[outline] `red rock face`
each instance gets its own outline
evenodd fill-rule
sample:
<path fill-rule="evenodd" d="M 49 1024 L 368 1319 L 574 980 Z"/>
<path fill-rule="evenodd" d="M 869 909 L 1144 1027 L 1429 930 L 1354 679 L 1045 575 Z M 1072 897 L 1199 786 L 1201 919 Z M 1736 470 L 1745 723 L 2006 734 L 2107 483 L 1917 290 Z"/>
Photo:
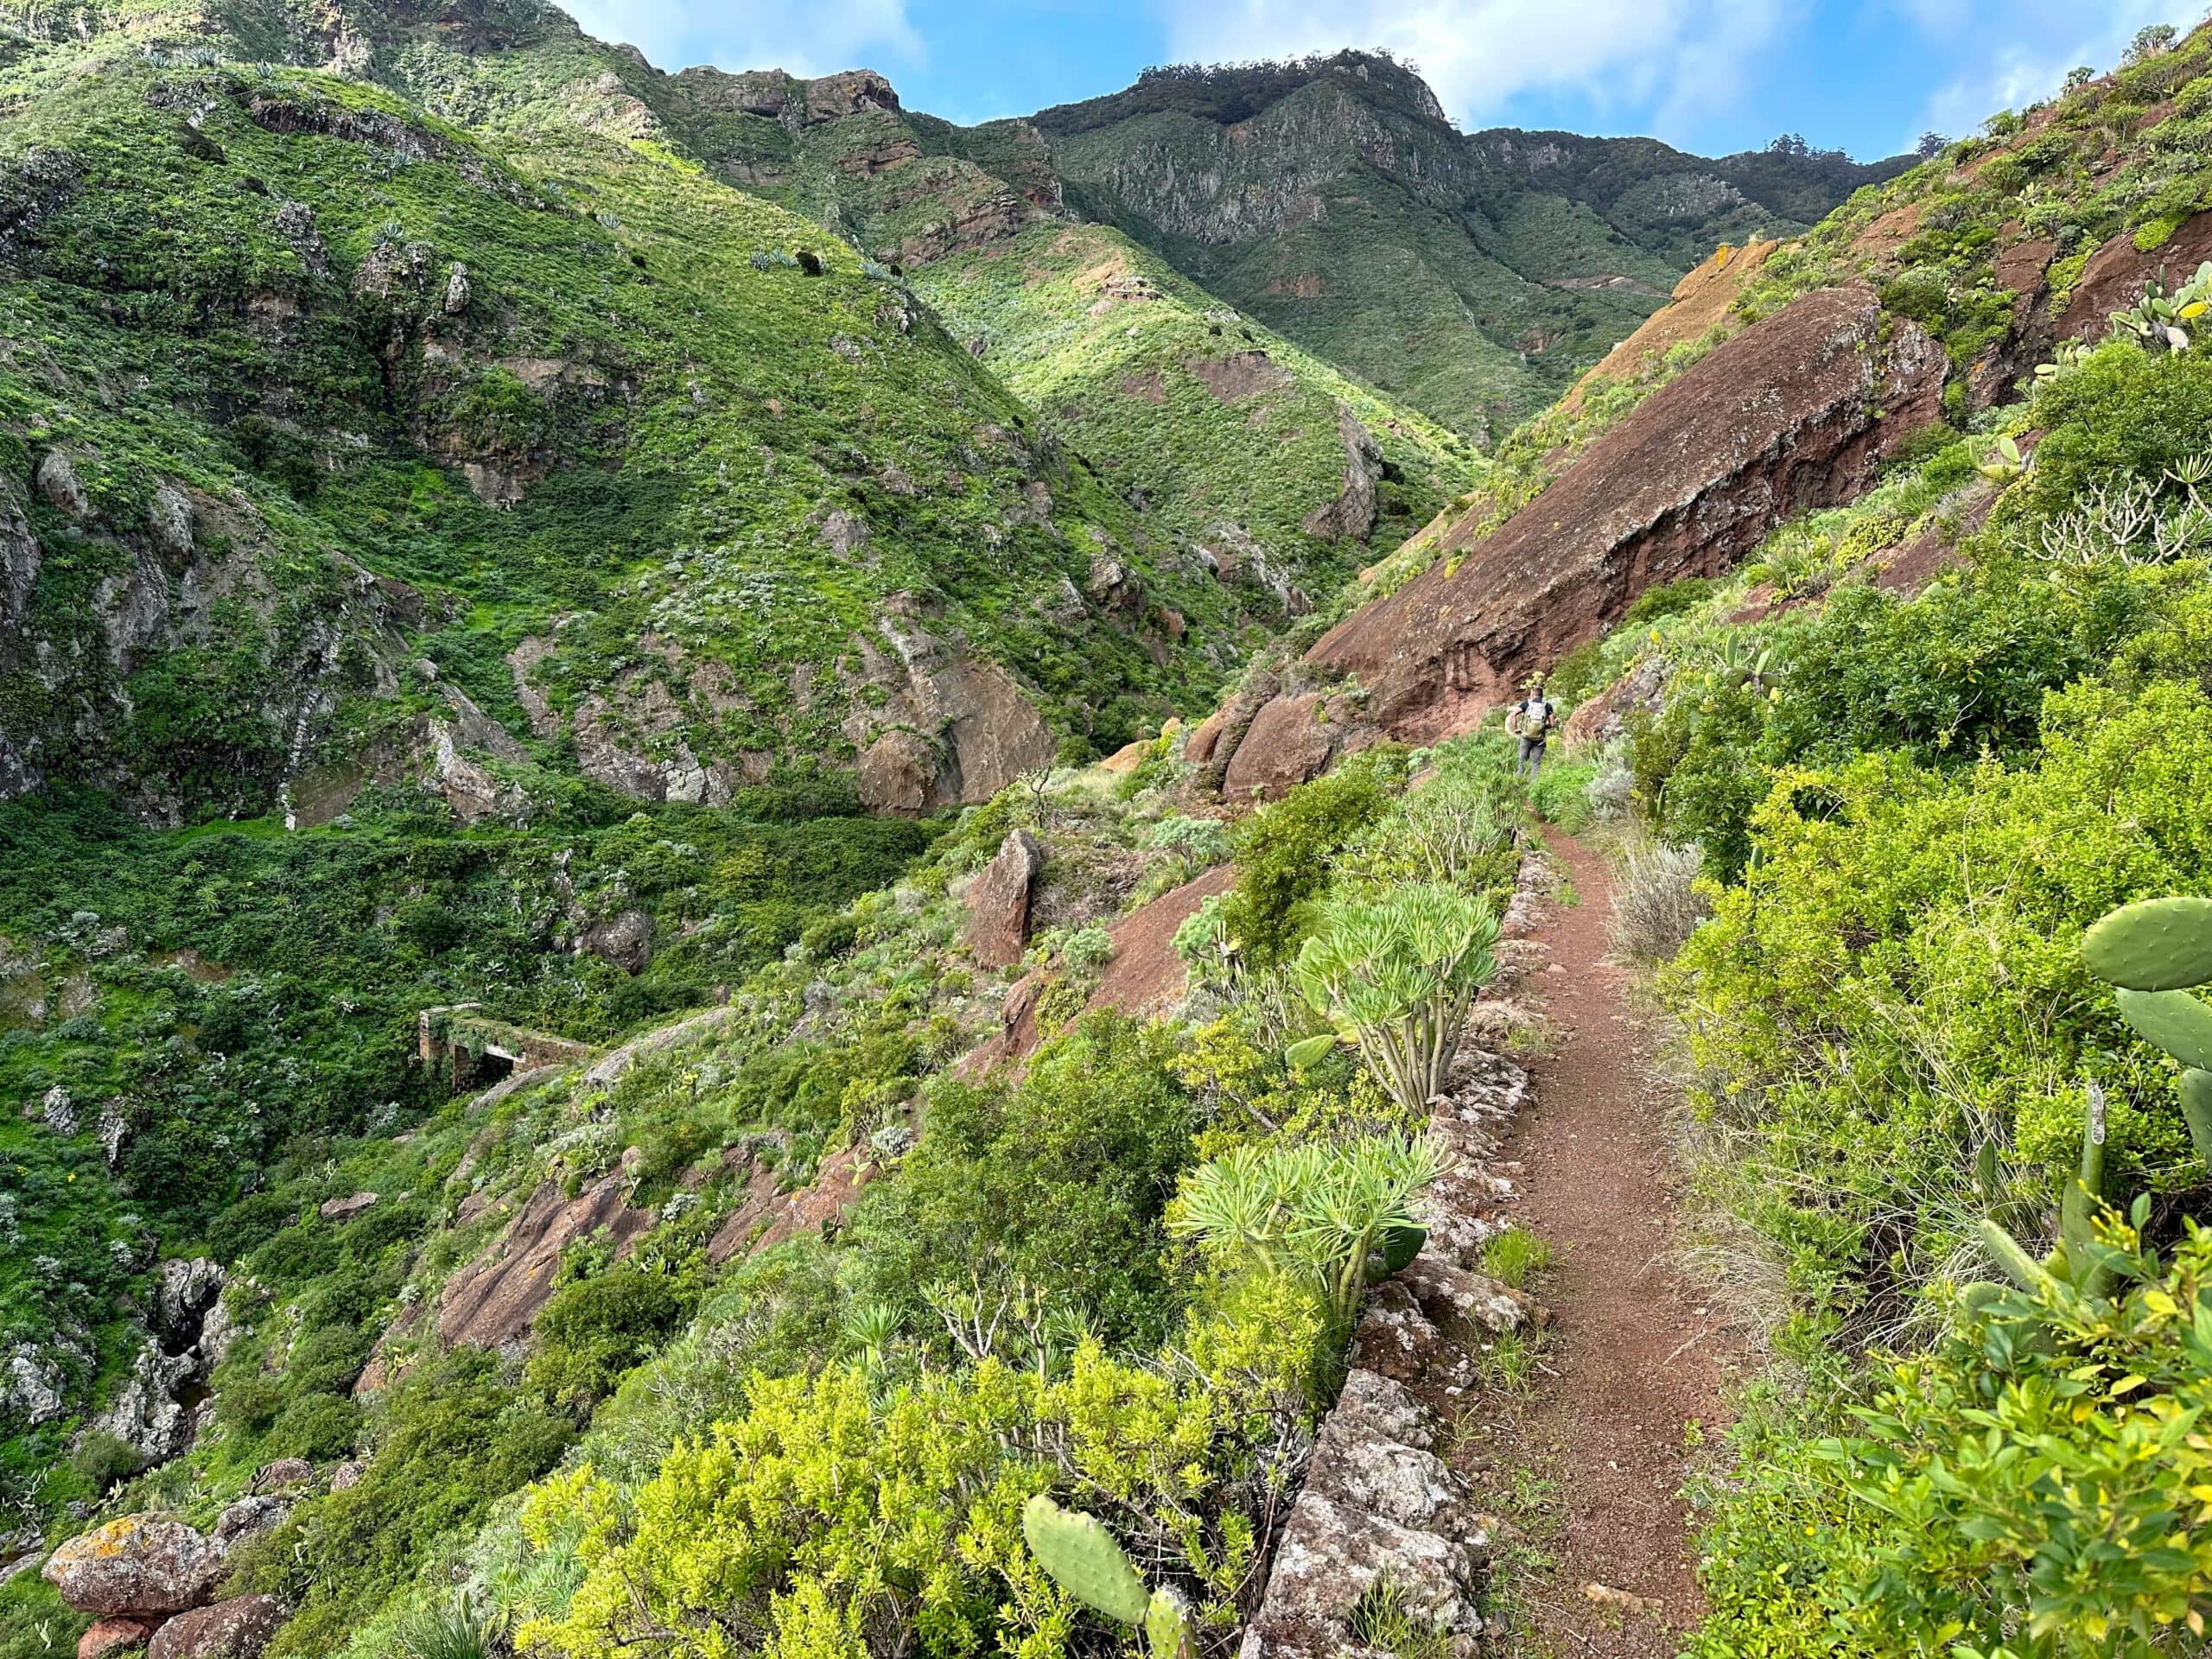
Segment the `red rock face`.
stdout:
<path fill-rule="evenodd" d="M 1320 639 L 1309 658 L 1373 688 L 1366 712 L 1395 738 L 1429 742 L 1471 727 L 1485 711 L 1512 701 L 1525 677 L 1611 627 L 1644 588 L 1685 575 L 1717 575 L 1746 555 L 1773 526 L 1795 514 L 1854 499 L 1886 453 L 1938 416 L 1947 362 L 1940 347 L 1914 325 L 1884 317 L 1870 290 L 1847 288 L 1811 293 L 1724 344 L 1650 397 L 1495 533 L 1479 542 L 1456 528 L 1443 538 L 1446 560 L 1390 598 L 1365 607 Z"/>
<path fill-rule="evenodd" d="M 1227 766 L 1222 786 L 1224 800 L 1241 803 L 1256 798 L 1280 799 L 1288 790 L 1319 775 L 1328 765 L 1337 748 L 1337 730 L 1322 719 L 1325 701 L 1319 693 L 1269 702 L 1255 716 Z"/>
<path fill-rule="evenodd" d="M 2212 213 L 2201 213 L 2186 220 L 2164 245 L 2146 253 L 2135 247 L 2132 235 L 2122 234 L 2107 242 L 2093 255 L 2072 291 L 2056 331 L 2062 338 L 2083 339 L 2101 338 L 2112 313 L 2134 305 L 2142 296 L 2147 282 L 2163 274 L 2169 290 L 2192 276 L 2201 264 L 2212 257 Z"/>
<path fill-rule="evenodd" d="M 1032 891 L 1045 862 L 1044 851 L 1031 831 L 1017 829 L 1007 836 L 998 855 L 978 877 L 968 897 L 969 920 L 965 937 L 976 962 L 986 968 L 1004 969 L 1020 961 L 1028 941 Z"/>
<path fill-rule="evenodd" d="M 443 1295 L 437 1326 L 440 1341 L 448 1348 L 466 1343 L 485 1347 L 500 1347 L 525 1338 L 537 1313 L 550 1299 L 563 1249 L 570 1242 L 603 1230 L 619 1260 L 653 1224 L 652 1212 L 631 1208 L 626 1202 L 629 1179 L 619 1173 L 604 1177 L 572 1198 L 563 1198 L 556 1184 L 544 1181 L 490 1253 L 456 1273 Z"/>

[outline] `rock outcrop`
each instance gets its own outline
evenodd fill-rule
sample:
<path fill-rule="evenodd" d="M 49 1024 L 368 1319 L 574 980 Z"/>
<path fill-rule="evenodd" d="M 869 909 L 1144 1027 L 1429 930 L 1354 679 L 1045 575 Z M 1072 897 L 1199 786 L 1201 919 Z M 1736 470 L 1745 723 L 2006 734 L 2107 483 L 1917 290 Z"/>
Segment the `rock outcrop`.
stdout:
<path fill-rule="evenodd" d="M 968 920 L 965 938 L 977 964 L 1000 969 L 1019 963 L 1028 943 L 1032 892 L 1046 861 L 1043 849 L 1031 831 L 1019 828 L 1007 836 L 998 854 L 975 880 L 967 895 Z"/>
<path fill-rule="evenodd" d="M 997 664 L 967 654 L 924 627 L 911 606 L 887 619 L 880 640 L 856 637 L 861 682 L 882 690 L 880 706 L 855 711 L 846 729 L 860 753 L 856 784 L 861 803 L 872 810 L 912 815 L 945 805 L 985 802 L 1029 770 L 1051 764 L 1058 748 L 1054 734 L 1013 677 Z"/>
<path fill-rule="evenodd" d="M 1885 315 L 1870 290 L 1842 288 L 1810 293 L 1719 346 L 1644 402 L 1529 505 L 1486 538 L 1457 526 L 1443 538 L 1444 561 L 1395 594 L 1363 608 L 1325 636 L 1308 655 L 1318 666 L 1357 677 L 1372 690 L 1368 711 L 1395 738 L 1429 741 L 1468 728 L 1487 710 L 1510 701 L 1522 678 L 1613 625 L 1643 588 L 1685 575 L 1717 574 L 1749 552 L 1772 526 L 1796 513 L 1855 498 L 1883 458 L 1939 414 L 1947 361 L 1942 349 L 1918 327 Z"/>
<path fill-rule="evenodd" d="M 653 1213 L 627 1205 L 628 1179 L 618 1172 L 601 1178 L 573 1198 L 564 1198 L 555 1181 L 543 1181 L 490 1251 L 455 1273 L 443 1294 L 437 1322 L 438 1340 L 448 1348 L 464 1344 L 499 1349 L 524 1340 L 536 1315 L 551 1296 L 563 1250 L 571 1242 L 601 1232 L 619 1260 L 653 1224 Z"/>

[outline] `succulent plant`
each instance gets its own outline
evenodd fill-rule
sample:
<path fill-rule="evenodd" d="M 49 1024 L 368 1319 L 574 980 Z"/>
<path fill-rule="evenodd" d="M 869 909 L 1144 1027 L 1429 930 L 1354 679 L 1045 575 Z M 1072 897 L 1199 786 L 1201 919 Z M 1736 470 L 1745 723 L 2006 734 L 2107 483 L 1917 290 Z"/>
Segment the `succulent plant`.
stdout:
<path fill-rule="evenodd" d="M 1193 1659 L 1193 1617 L 1186 1599 L 1173 1586 L 1162 1586 L 1147 1592 L 1141 1576 L 1102 1522 L 1089 1515 L 1064 1509 L 1042 1493 L 1032 1497 L 1024 1509 L 1023 1530 L 1031 1552 L 1058 1586 L 1071 1597 L 1120 1624 L 1143 1630 L 1151 1659 Z"/>
<path fill-rule="evenodd" d="M 2212 1010 L 2189 988 L 2212 982 L 2212 899 L 2183 896 L 2143 901 L 2118 909 L 2100 920 L 2083 938 L 2083 959 L 2095 976 L 2119 988 L 2116 999 L 2121 1016 L 2140 1038 L 2177 1058 L 2184 1068 L 2177 1087 L 2183 1115 L 2199 1158 L 2212 1166 Z"/>

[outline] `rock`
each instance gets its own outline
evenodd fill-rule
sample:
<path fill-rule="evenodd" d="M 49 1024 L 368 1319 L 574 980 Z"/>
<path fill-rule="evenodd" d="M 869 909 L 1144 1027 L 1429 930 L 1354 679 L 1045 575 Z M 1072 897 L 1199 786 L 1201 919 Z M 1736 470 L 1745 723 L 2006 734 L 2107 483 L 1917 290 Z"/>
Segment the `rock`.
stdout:
<path fill-rule="evenodd" d="M 1471 1360 L 1465 1346 L 1438 1328 L 1404 1285 L 1394 1281 L 1377 1287 L 1370 1296 L 1354 1338 L 1353 1363 L 1400 1382 L 1465 1386 L 1475 1380 Z"/>
<path fill-rule="evenodd" d="M 893 600 L 878 638 L 854 636 L 860 670 L 846 677 L 851 690 L 865 695 L 870 686 L 881 696 L 873 708 L 858 708 L 843 729 L 861 753 L 856 785 L 862 804 L 872 810 L 912 814 L 942 805 L 982 803 L 1028 772 L 1052 763 L 1058 743 L 1017 683 L 1006 671 L 937 637 L 921 625 L 922 608 L 916 601 Z"/>
<path fill-rule="evenodd" d="M 257 1659 L 284 1621 L 281 1605 L 267 1594 L 236 1597 L 169 1620 L 154 1634 L 146 1659 Z"/>
<path fill-rule="evenodd" d="M 314 1482 L 315 1471 L 312 1463 L 304 1459 L 294 1457 L 276 1459 L 257 1471 L 250 1484 L 253 1493 L 267 1493 Z"/>
<path fill-rule="evenodd" d="M 159 1626 L 156 1620 L 120 1616 L 99 1618 L 80 1636 L 75 1650 L 78 1659 L 105 1659 L 106 1656 L 131 1652 L 143 1649 Z"/>
<path fill-rule="evenodd" d="M 79 1126 L 79 1116 L 75 1104 L 67 1090 L 62 1084 L 57 1084 L 48 1089 L 40 1099 L 41 1116 L 46 1127 L 57 1135 L 66 1137 L 76 1134 Z"/>
<path fill-rule="evenodd" d="M 976 880 L 968 894 L 967 944 L 979 965 L 1001 969 L 1020 962 L 1028 941 L 1031 899 L 1034 884 L 1044 867 L 1044 852 L 1033 835 L 1025 828 L 1009 832 L 997 855 Z"/>
<path fill-rule="evenodd" d="M 43 550 L 32 530 L 14 481 L 0 477 L 0 620 L 20 626 L 29 616 L 43 561 Z"/>
<path fill-rule="evenodd" d="M 364 1191 L 348 1196 L 326 1200 L 318 1207 L 318 1214 L 324 1220 L 340 1224 L 347 1223 L 378 1203 L 378 1194 Z"/>
<path fill-rule="evenodd" d="M 641 973 L 652 961 L 656 927 L 652 917 L 642 910 L 627 909 L 592 926 L 582 936 L 585 950 L 632 976 Z"/>
<path fill-rule="evenodd" d="M 1549 1313 L 1534 1300 L 1485 1275 L 1452 1264 L 1425 1250 L 1397 1276 L 1397 1281 L 1410 1294 L 1431 1323 L 1446 1333 L 1465 1341 L 1479 1340 L 1478 1332 L 1503 1334 L 1528 1325 L 1541 1326 L 1549 1323 Z"/>
<path fill-rule="evenodd" d="M 365 1463 L 350 1459 L 340 1463 L 333 1469 L 329 1482 L 329 1491 L 334 1493 L 349 1490 L 359 1484 L 365 1470 Z"/>
<path fill-rule="evenodd" d="M 107 1409 L 93 1419 L 90 1427 L 110 1434 L 132 1447 L 148 1463 L 164 1463 L 190 1446 L 193 1429 L 190 1414 L 177 1397 L 180 1389 L 200 1376 L 202 1367 L 199 1355 L 189 1351 L 175 1354 L 166 1353 L 157 1342 L 149 1338 L 137 1355 L 130 1376 Z"/>
<path fill-rule="evenodd" d="M 11 1350 L 0 1370 L 0 1408 L 21 1414 L 33 1427 L 63 1415 L 67 1406 L 60 1391 L 61 1375 L 58 1363 L 29 1344 L 20 1344 Z"/>
<path fill-rule="evenodd" d="M 61 1545 L 47 1561 L 42 1574 L 72 1608 L 98 1615 L 157 1615 L 178 1612 L 204 1605 L 226 1572 L 224 1554 L 211 1540 L 181 1521 L 140 1513 L 118 1518 Z"/>
<path fill-rule="evenodd" d="M 744 1203 L 726 1219 L 708 1244 L 709 1261 L 718 1266 L 741 1252 L 752 1255 L 804 1233 L 818 1232 L 841 1217 L 877 1173 L 874 1166 L 862 1163 L 859 1149 L 849 1148 L 823 1160 L 813 1184 L 792 1192 L 779 1193 L 773 1170 L 757 1173 Z"/>
<path fill-rule="evenodd" d="M 197 1257 L 190 1259 L 173 1258 L 162 1263 L 155 1313 L 156 1329 L 173 1349 L 188 1346 L 200 1341 L 208 1315 L 220 1296 L 226 1277 L 224 1268 L 211 1258 Z"/>
<path fill-rule="evenodd" d="M 274 1529 L 289 1514 L 292 1506 L 290 1500 L 264 1494 L 251 1494 L 237 1499 L 221 1511 L 211 1535 L 216 1546 L 227 1554 L 242 1544 Z M 257 1476 L 256 1485 L 262 1484 L 261 1478 Z"/>
<path fill-rule="evenodd" d="M 1224 771 L 1221 786 L 1224 800 L 1242 803 L 1255 798 L 1279 799 L 1293 787 L 1321 774 L 1338 748 L 1338 728 L 1321 719 L 1326 700 L 1319 693 L 1274 700 L 1258 711 Z"/>
<path fill-rule="evenodd" d="M 35 474 L 37 486 L 48 502 L 73 519 L 82 521 L 92 515 L 88 494 L 77 473 L 73 461 L 67 452 L 59 448 L 49 451 L 42 459 Z"/>
<path fill-rule="evenodd" d="M 1668 666 L 1664 658 L 1655 655 L 1642 661 L 1598 695 L 1577 705 L 1560 728 L 1560 740 L 1565 747 L 1611 742 L 1625 734 L 1629 716 L 1638 712 L 1656 714 L 1662 704 Z"/>
<path fill-rule="evenodd" d="M 464 264 L 456 263 L 448 267 L 447 281 L 442 300 L 442 310 L 448 316 L 457 316 L 467 310 L 471 298 L 471 287 L 467 268 Z"/>
<path fill-rule="evenodd" d="M 1192 768 L 1192 791 L 1203 797 L 1221 791 L 1227 770 L 1258 714 L 1275 697 L 1279 684 L 1274 675 L 1262 672 L 1241 685 L 1219 709 L 1195 727 L 1185 744 L 1184 759 Z"/>
<path fill-rule="evenodd" d="M 174 564 L 181 565 L 190 559 L 195 549 L 195 511 L 190 499 L 178 486 L 165 480 L 156 489 L 149 516 L 149 530 L 157 553 Z"/>
<path fill-rule="evenodd" d="M 1336 411 L 1338 430 L 1346 454 L 1338 497 L 1309 514 L 1301 526 L 1307 534 L 1324 539 L 1366 539 L 1372 531 L 1378 512 L 1376 486 L 1383 474 L 1384 458 L 1379 445 L 1345 404 L 1338 403 Z"/>
<path fill-rule="evenodd" d="M 1368 604 L 1325 635 L 1307 655 L 1317 666 L 1358 677 L 1371 691 L 1367 710 L 1393 738 L 1426 742 L 1468 728 L 1485 712 L 1512 700 L 1524 677 L 1615 625 L 1640 592 L 1670 579 L 1725 571 L 1785 518 L 1855 498 L 1898 444 L 1939 416 L 1948 359 L 1922 329 L 1884 314 L 1871 291 L 1855 288 L 1810 292 L 1716 348 L 1642 404 L 1493 534 L 1471 514 L 1440 538 L 1444 558 L 1393 596 Z"/>
<path fill-rule="evenodd" d="M 572 1243 L 601 1233 L 614 1260 L 622 1259 L 654 1223 L 654 1212 L 631 1208 L 626 1202 L 629 1180 L 618 1173 L 600 1179 L 573 1198 L 564 1198 L 556 1182 L 545 1180 L 486 1255 L 458 1270 L 448 1281 L 441 1301 L 436 1333 L 448 1349 L 464 1343 L 488 1348 L 500 1348 L 524 1340 L 537 1313 L 550 1296 L 563 1253 Z"/>

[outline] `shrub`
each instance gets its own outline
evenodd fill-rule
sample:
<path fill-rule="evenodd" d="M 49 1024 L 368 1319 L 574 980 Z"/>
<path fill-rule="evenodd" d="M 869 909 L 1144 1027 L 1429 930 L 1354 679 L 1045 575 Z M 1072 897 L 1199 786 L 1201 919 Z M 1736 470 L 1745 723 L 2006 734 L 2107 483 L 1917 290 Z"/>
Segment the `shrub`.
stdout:
<path fill-rule="evenodd" d="M 1185 1181 L 1169 1223 L 1173 1232 L 1198 1240 L 1214 1259 L 1237 1271 L 1256 1266 L 1278 1277 L 1312 1280 L 1326 1300 L 1336 1331 L 1350 1331 L 1368 1285 L 1403 1266 L 1420 1247 L 1423 1230 L 1414 1208 L 1419 1197 L 1449 1166 L 1426 1135 L 1376 1135 L 1334 1144 L 1315 1141 L 1242 1147 L 1194 1170 Z"/>
<path fill-rule="evenodd" d="M 146 1460 L 137 1448 L 107 1431 L 96 1429 L 87 1432 L 70 1455 L 70 1467 L 97 1491 L 103 1493 L 143 1468 Z"/>
<path fill-rule="evenodd" d="M 1425 1124 L 1431 1103 L 1445 1086 L 1470 1006 L 1497 972 L 1494 951 L 1500 927 L 1487 902 L 1436 883 L 1403 887 L 1376 903 L 1335 902 L 1323 911 L 1319 929 L 1306 943 L 1295 966 L 1294 981 L 1309 1006 L 1332 1027 L 1332 1033 L 1294 1046 L 1294 1061 L 1319 1060 L 1337 1043 L 1356 1048 L 1410 1123 Z"/>
<path fill-rule="evenodd" d="M 1703 866 L 1703 853 L 1694 843 L 1682 847 L 1654 842 L 1631 849 L 1625 856 L 1613 889 L 1613 905 L 1609 930 L 1614 951 L 1623 961 L 1649 966 L 1671 960 L 1711 911 L 1711 902 L 1697 885 Z"/>
<path fill-rule="evenodd" d="M 566 1406 L 585 1408 L 610 1392 L 621 1376 L 661 1344 L 689 1313 L 691 1300 L 684 1287 L 670 1275 L 623 1265 L 561 1289 L 547 1303 L 536 1321 L 537 1348 L 525 1371 L 525 1385 Z"/>
<path fill-rule="evenodd" d="M 1237 881 L 1222 912 L 1224 925 L 1249 966 L 1262 969 L 1280 965 L 1292 955 L 1306 927 L 1300 912 L 1325 889 L 1336 856 L 1360 831 L 1385 815 L 1402 773 L 1402 760 L 1382 751 L 1370 751 L 1321 778 L 1294 789 L 1282 799 L 1246 819 L 1236 835 Z"/>

